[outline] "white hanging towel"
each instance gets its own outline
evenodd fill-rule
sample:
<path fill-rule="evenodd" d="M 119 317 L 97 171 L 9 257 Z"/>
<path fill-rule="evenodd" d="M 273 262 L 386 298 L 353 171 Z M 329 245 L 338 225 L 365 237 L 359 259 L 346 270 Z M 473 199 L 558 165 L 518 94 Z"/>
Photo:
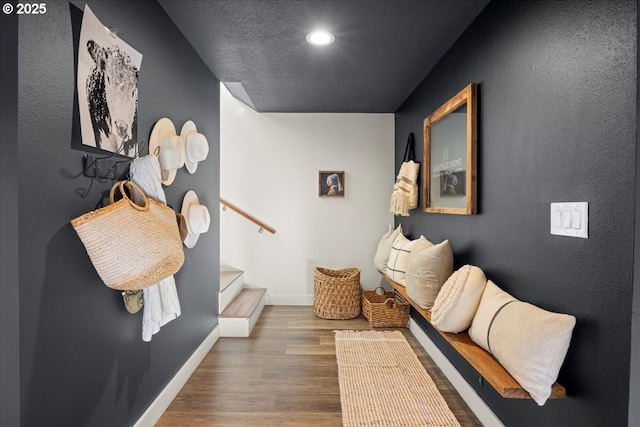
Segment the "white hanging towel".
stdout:
<path fill-rule="evenodd" d="M 144 299 L 142 329 L 142 339 L 146 342 L 151 341 L 153 335 L 160 331 L 161 327 L 180 316 L 181 312 L 174 276 L 172 275 L 157 283 L 144 289 Z M 161 182 L 161 170 L 157 158 L 152 154 L 141 158 L 132 160 L 130 168 L 131 180 L 141 188 L 147 196 L 155 200 L 166 204 L 166 197 Z"/>

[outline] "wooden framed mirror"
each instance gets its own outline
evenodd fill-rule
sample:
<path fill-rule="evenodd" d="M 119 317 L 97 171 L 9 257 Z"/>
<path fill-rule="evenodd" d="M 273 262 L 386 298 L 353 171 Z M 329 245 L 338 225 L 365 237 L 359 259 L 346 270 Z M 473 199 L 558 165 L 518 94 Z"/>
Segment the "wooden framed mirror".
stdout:
<path fill-rule="evenodd" d="M 476 214 L 476 153 L 477 149 L 476 122 L 476 83 L 471 83 L 439 108 L 424 120 L 424 150 L 423 199 L 425 212 L 466 215 Z"/>

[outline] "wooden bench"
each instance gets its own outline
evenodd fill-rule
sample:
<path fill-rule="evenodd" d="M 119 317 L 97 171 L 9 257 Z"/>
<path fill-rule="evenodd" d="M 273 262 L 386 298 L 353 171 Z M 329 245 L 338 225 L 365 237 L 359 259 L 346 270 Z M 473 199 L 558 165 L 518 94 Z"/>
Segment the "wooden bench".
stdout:
<path fill-rule="evenodd" d="M 505 398 L 520 399 L 531 399 L 529 393 L 521 387 L 519 383 L 512 377 L 492 355 L 473 342 L 466 331 L 458 334 L 443 332 L 431 324 L 431 312 L 422 308 L 416 303 L 411 300 L 407 294 L 405 287 L 393 281 L 385 274 L 381 272 L 382 277 L 394 288 L 396 292 L 409 302 L 416 312 L 426 319 L 433 327 L 481 376 L 488 383 L 496 390 L 498 394 Z M 550 399 L 566 398 L 566 391 L 564 387 L 556 382 L 552 388 Z"/>

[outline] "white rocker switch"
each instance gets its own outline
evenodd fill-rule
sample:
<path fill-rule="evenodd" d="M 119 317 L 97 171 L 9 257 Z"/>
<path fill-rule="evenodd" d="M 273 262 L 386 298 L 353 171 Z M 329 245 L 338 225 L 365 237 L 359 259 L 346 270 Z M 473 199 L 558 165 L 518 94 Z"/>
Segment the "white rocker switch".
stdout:
<path fill-rule="evenodd" d="M 551 203 L 550 214 L 550 234 L 555 235 L 574 237 L 588 238 L 588 202 L 567 202 L 555 203 Z"/>

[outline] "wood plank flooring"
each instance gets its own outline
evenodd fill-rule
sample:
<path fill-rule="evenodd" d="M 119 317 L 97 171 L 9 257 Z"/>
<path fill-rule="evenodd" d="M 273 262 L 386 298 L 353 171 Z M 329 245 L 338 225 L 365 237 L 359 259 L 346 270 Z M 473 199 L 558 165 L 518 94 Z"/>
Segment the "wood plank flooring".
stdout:
<path fill-rule="evenodd" d="M 313 308 L 305 306 L 266 306 L 250 337 L 246 338 L 220 338 L 156 425 L 156 427 L 212 427 L 216 426 L 233 427 L 289 427 L 342 427 L 339 387 L 333 330 L 340 329 L 362 330 L 371 328 L 363 317 L 350 320 L 326 320 L 317 318 L 313 313 Z M 482 426 L 438 368 L 407 329 L 401 330 L 439 389 L 454 414 L 463 427 Z"/>

